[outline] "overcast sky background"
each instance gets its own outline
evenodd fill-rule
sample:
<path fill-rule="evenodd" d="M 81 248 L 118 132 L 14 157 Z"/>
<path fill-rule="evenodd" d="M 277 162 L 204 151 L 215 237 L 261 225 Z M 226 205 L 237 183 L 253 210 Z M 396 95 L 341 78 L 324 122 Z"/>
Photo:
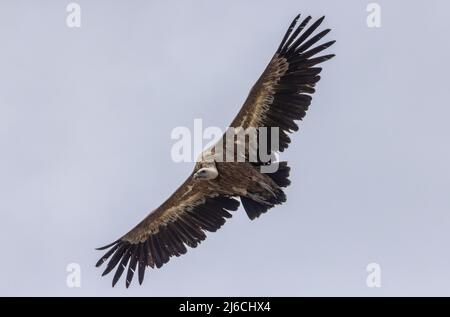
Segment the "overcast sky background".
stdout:
<path fill-rule="evenodd" d="M 378 1 L 382 9 L 382 27 L 374 30 L 366 26 L 366 1 L 102 1 L 80 0 L 82 28 L 72 30 L 65 25 L 67 1 L 0 1 L 0 213 L 0 237 L 2 244 L 0 272 L 0 295 L 123 296 L 254 296 L 350 295 L 365 296 L 396 295 L 450 295 L 450 169 L 448 81 L 450 46 L 449 2 L 445 1 Z M 328 38 L 338 40 L 331 50 L 338 56 L 326 64 L 312 106 L 287 152 L 280 158 L 288 160 L 292 168 L 287 202 L 251 223 L 241 207 L 220 231 L 211 234 L 200 246 L 157 270 L 148 270 L 142 287 L 135 281 L 127 291 L 123 278 L 113 290 L 110 276 L 100 278 L 102 270 L 93 266 L 102 253 L 93 249 L 117 239 L 167 198 L 190 173 L 193 163 L 173 163 L 170 154 L 172 129 L 178 126 L 193 127 L 193 118 L 202 118 L 206 126 L 226 127 L 240 108 L 248 92 L 274 52 L 293 17 L 299 12 L 317 17 L 327 15 L 322 27 L 334 29 Z M 381 265 L 382 288 L 366 287 L 366 266 L 373 261 Z M 73 261 L 81 266 L 81 289 L 66 286 L 66 266 Z"/>

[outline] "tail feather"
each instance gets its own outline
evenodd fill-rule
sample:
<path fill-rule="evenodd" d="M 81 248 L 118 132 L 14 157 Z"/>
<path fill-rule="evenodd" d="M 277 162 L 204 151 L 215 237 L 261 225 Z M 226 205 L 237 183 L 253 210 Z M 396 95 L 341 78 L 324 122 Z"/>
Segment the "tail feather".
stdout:
<path fill-rule="evenodd" d="M 290 173 L 290 167 L 288 166 L 286 161 L 285 161 L 277 163 L 278 167 L 278 168 L 276 172 L 272 173 L 267 173 L 266 175 L 270 177 L 279 187 L 285 187 L 289 186 L 291 182 L 288 178 Z"/>
<path fill-rule="evenodd" d="M 290 184 L 289 175 L 290 168 L 287 164 L 287 162 L 279 162 L 277 171 L 273 173 L 266 173 L 265 175 L 269 176 L 279 187 L 275 192 L 271 189 L 266 189 L 270 194 L 270 198 L 263 200 L 260 196 L 250 193 L 246 196 L 241 196 L 240 198 L 243 206 L 249 218 L 253 220 L 257 218 L 268 210 L 276 205 L 281 204 L 286 201 L 286 196 L 281 188 L 286 187 Z"/>
<path fill-rule="evenodd" d="M 260 216 L 261 214 L 266 212 L 269 208 L 269 206 L 257 202 L 249 198 L 247 198 L 243 196 L 240 197 L 243 206 L 250 220 L 253 220 Z"/>

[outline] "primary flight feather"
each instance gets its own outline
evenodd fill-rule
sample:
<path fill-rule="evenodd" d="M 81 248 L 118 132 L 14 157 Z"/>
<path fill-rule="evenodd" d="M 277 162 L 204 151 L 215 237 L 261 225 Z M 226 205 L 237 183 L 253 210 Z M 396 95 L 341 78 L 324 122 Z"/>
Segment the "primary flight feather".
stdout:
<path fill-rule="evenodd" d="M 172 256 L 179 256 L 187 252 L 187 247 L 195 247 L 206 238 L 205 231 L 214 232 L 224 224 L 226 219 L 232 216 L 230 212 L 238 209 L 240 200 L 249 218 L 253 220 L 269 209 L 286 201 L 286 197 L 283 188 L 289 185 L 289 168 L 286 162 L 266 162 L 259 159 L 250 162 L 249 158 L 251 149 L 246 147 L 244 155 L 246 159 L 243 163 L 237 160 L 232 162 L 211 160 L 200 160 L 189 177 L 162 205 L 152 212 L 134 228 L 119 239 L 99 250 L 110 249 L 97 262 L 96 267 L 107 262 L 103 275 L 115 270 L 112 285 L 116 284 L 122 274 L 126 271 L 126 287 L 129 286 L 137 270 L 138 280 L 141 285 L 147 267 L 158 268 L 167 263 Z M 301 15 L 297 15 L 290 25 L 277 50 L 261 76 L 252 88 L 243 106 L 231 124 L 231 128 L 279 128 L 278 148 L 274 150 L 268 145 L 269 151 L 284 151 L 290 143 L 288 133 L 299 130 L 296 121 L 303 118 L 311 102 L 311 96 L 315 91 L 315 85 L 320 79 L 321 68 L 316 66 L 333 57 L 333 54 L 316 56 L 321 52 L 331 46 L 335 41 L 317 44 L 330 30 L 316 31 L 324 19 L 323 17 L 310 24 L 311 16 L 307 17 L 298 24 Z M 265 174 L 260 170 L 269 164 L 277 164 L 275 172 Z M 270 144 L 272 139 L 268 132 L 264 138 L 258 138 L 257 147 L 264 141 Z"/>

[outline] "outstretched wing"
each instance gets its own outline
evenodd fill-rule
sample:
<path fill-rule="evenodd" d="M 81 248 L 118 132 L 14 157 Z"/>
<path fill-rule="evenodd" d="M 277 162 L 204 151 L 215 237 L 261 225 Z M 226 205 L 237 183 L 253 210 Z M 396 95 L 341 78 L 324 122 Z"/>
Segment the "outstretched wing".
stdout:
<path fill-rule="evenodd" d="M 115 285 L 125 270 L 127 270 L 126 281 L 126 287 L 129 286 L 137 267 L 139 283 L 143 282 L 146 266 L 160 268 L 163 264 L 167 263 L 172 256 L 179 256 L 187 252 L 186 245 L 193 248 L 206 238 L 205 231 L 214 232 L 224 224 L 226 218 L 233 216 L 227 211 L 236 211 L 240 205 L 238 201 L 225 195 L 218 195 L 216 191 L 203 182 L 194 182 L 190 176 L 172 196 L 157 209 L 151 213 L 133 229 L 116 241 L 97 250 L 111 249 L 96 263 L 97 268 L 110 259 L 102 276 L 116 269 L 111 285 Z"/>
<path fill-rule="evenodd" d="M 325 17 L 320 18 L 310 26 L 306 28 L 311 19 L 310 15 L 297 25 L 300 15 L 298 15 L 290 25 L 278 49 L 263 73 L 251 90 L 243 106 L 230 126 L 236 128 L 241 127 L 245 129 L 251 127 L 256 128 L 265 127 L 269 128 L 274 127 L 279 127 L 279 148 L 272 150 L 281 152 L 288 147 L 290 140 L 288 133 L 299 130 L 295 120 L 300 120 L 304 117 L 312 99 L 311 95 L 315 92 L 314 86 L 320 79 L 319 73 L 323 70 L 317 65 L 333 57 L 334 54 L 318 56 L 316 55 L 332 45 L 336 41 L 331 41 L 320 45 L 316 45 L 331 29 L 327 29 L 312 36 Z M 266 138 L 267 149 L 271 149 L 270 145 L 270 128 Z"/>

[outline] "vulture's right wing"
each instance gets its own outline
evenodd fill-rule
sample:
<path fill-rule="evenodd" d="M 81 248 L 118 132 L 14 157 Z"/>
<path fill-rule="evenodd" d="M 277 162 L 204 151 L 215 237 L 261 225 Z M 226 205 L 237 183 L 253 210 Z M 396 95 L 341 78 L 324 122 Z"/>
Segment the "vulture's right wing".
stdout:
<path fill-rule="evenodd" d="M 126 288 L 130 283 L 137 268 L 139 283 L 143 281 L 145 270 L 147 266 L 158 268 L 169 261 L 170 257 L 182 255 L 187 251 L 186 246 L 194 248 L 207 237 L 204 231 L 213 232 L 220 228 L 231 215 L 228 211 L 238 210 L 239 202 L 231 197 L 219 194 L 205 182 L 195 182 L 191 176 L 158 208 L 152 212 L 135 227 L 119 239 L 108 245 L 97 250 L 111 249 L 97 261 L 97 267 L 109 260 L 103 275 L 115 270 L 112 285 L 115 285 L 125 270 L 127 270 L 126 279 Z"/>

